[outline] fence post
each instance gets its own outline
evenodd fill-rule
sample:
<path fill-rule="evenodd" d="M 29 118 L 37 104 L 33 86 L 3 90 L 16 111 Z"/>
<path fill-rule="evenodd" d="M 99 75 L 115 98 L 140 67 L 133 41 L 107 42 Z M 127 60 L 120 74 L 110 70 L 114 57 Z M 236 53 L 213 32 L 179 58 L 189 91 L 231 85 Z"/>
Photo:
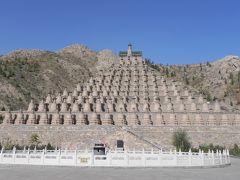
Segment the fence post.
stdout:
<path fill-rule="evenodd" d="M 146 165 L 146 156 L 144 148 L 142 150 L 142 154 L 143 160 L 142 160 L 144 168 Z M 151 149 L 151 153 L 153 153 L 153 149 Z"/>
<path fill-rule="evenodd" d="M 74 162 L 75 160 L 75 166 L 77 166 L 77 152 L 78 154 L 77 149 L 75 149 L 75 157 Z"/>
<path fill-rule="evenodd" d="M 173 153 L 171 148 L 168 155 L 170 155 L 174 157 L 174 159 L 175 163 L 174 163 L 177 167 L 178 161 L 177 162 L 178 157 L 177 150 L 175 149 Z"/>
<path fill-rule="evenodd" d="M 159 163 L 160 167 L 161 165 L 162 153 L 162 147 L 159 151 L 158 157 Z"/>
<path fill-rule="evenodd" d="M 143 154 L 142 152 L 143 156 L 143 165 L 145 168 L 146 164 L 146 159 L 147 161 L 146 154 L 144 148 L 143 149 Z M 153 148 L 151 151 L 151 154 L 153 154 Z"/>
<path fill-rule="evenodd" d="M 44 164 L 45 153 L 45 149 L 43 149 L 41 155 L 41 159 L 43 166 Z"/>
<path fill-rule="evenodd" d="M 28 157 L 27 162 L 29 165 L 30 157 L 30 150 L 28 146 L 27 157 Z"/>
<path fill-rule="evenodd" d="M 94 166 L 94 151 L 92 151 L 91 156 L 92 156 L 91 159 L 91 166 Z"/>
<path fill-rule="evenodd" d="M 204 157 L 205 159 L 204 155 L 205 155 L 202 149 L 201 154 L 201 162 L 203 167 L 204 165 Z"/>
<path fill-rule="evenodd" d="M 220 161 L 220 165 L 222 165 L 222 153 L 220 149 L 219 151 L 219 155 Z"/>
<path fill-rule="evenodd" d="M 180 161 L 182 161 L 182 152 L 181 152 L 181 149 L 180 148 L 178 153 L 179 153 L 178 156 L 176 156 L 176 160 L 177 160 L 177 167 L 179 165 L 179 158 L 180 158 Z M 178 157 L 179 156 L 179 157 Z"/>
<path fill-rule="evenodd" d="M 128 155 L 127 151 L 123 152 L 125 153 L 127 164 L 128 167 L 129 165 L 129 153 Z"/>
<path fill-rule="evenodd" d="M 1 150 L 1 155 L 0 162 L 2 162 L 3 155 L 4 147 L 4 145 Z"/>
<path fill-rule="evenodd" d="M 212 164 L 214 167 L 215 163 L 215 155 L 213 149 L 211 153 L 212 155 Z"/>
<path fill-rule="evenodd" d="M 219 152 L 217 148 L 216 153 L 216 157 L 218 161 L 217 161 L 216 165 L 219 165 L 220 161 L 219 156 Z"/>
<path fill-rule="evenodd" d="M 60 160 L 61 152 L 61 148 L 60 150 L 59 148 L 57 157 L 58 159 L 58 165 L 60 165 Z"/>
<path fill-rule="evenodd" d="M 229 151 L 228 148 L 226 154 L 227 152 L 227 163 L 231 163 L 229 153 Z"/>
<path fill-rule="evenodd" d="M 207 155 L 207 158 L 208 160 L 206 165 L 211 166 L 212 165 L 212 161 L 211 152 L 209 148 Z"/>
<path fill-rule="evenodd" d="M 106 156 L 107 158 L 109 154 L 109 159 L 108 166 L 111 166 L 112 162 L 112 152 L 110 151 Z"/>
<path fill-rule="evenodd" d="M 226 150 L 224 149 L 223 148 L 222 156 L 223 160 L 222 158 L 223 162 L 223 164 L 226 164 L 227 162 Z"/>
<path fill-rule="evenodd" d="M 187 165 L 191 166 L 192 164 L 192 153 L 190 148 L 189 150 L 188 156 L 189 162 L 188 161 L 189 164 Z"/>
<path fill-rule="evenodd" d="M 16 147 L 14 145 L 13 150 L 13 155 L 12 159 L 13 157 L 12 161 L 13 159 L 13 164 L 15 164 L 15 157 L 16 151 Z"/>

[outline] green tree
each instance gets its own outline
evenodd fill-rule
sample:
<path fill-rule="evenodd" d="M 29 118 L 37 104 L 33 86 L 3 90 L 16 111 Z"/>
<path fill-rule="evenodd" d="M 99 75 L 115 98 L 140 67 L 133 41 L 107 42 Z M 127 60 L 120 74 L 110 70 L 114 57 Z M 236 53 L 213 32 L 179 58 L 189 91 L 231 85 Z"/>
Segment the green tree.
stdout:
<path fill-rule="evenodd" d="M 211 102 L 213 100 L 211 95 L 208 91 L 207 95 L 206 100 L 207 98 L 207 101 Z"/>
<path fill-rule="evenodd" d="M 38 145 L 40 143 L 39 136 L 39 135 L 35 133 L 31 135 L 30 139 L 30 143 L 34 145 Z"/>
<path fill-rule="evenodd" d="M 218 100 L 217 99 L 214 95 L 213 100 L 214 101 Z"/>
<path fill-rule="evenodd" d="M 171 72 L 171 77 L 175 77 L 176 76 L 175 72 Z"/>
<path fill-rule="evenodd" d="M 211 65 L 208 61 L 207 63 L 207 66 L 210 67 L 211 67 Z"/>
<path fill-rule="evenodd" d="M 237 77 L 239 88 L 240 86 L 240 72 L 239 70 Z"/>
<path fill-rule="evenodd" d="M 240 156 L 240 149 L 238 145 L 236 144 L 234 144 L 234 146 L 231 150 L 230 148 L 230 153 L 231 155 Z"/>
<path fill-rule="evenodd" d="M 185 78 L 185 82 L 188 86 L 189 85 L 189 81 L 187 77 Z"/>
<path fill-rule="evenodd" d="M 55 146 L 54 146 L 49 143 L 48 143 L 46 147 L 47 150 L 54 150 L 55 148 Z"/>
<path fill-rule="evenodd" d="M 234 78 L 233 73 L 230 73 L 231 85 L 234 85 Z"/>
<path fill-rule="evenodd" d="M 166 71 L 166 76 L 169 77 L 169 70 L 167 66 Z"/>
<path fill-rule="evenodd" d="M 180 129 L 173 133 L 173 144 L 176 148 L 177 152 L 178 151 L 180 150 L 185 152 L 189 151 L 189 150 L 191 147 L 191 142 L 190 144 L 189 138 L 186 132 L 185 131 Z"/>

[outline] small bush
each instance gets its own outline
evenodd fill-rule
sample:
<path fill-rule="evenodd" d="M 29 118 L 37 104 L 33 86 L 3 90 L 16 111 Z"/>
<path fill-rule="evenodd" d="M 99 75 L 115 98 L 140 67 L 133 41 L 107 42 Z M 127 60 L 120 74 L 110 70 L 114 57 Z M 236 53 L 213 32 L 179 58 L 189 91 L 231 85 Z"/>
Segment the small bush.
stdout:
<path fill-rule="evenodd" d="M 42 150 L 46 148 L 48 150 L 55 150 L 55 146 L 54 146 L 49 143 L 47 145 L 43 144 L 39 145 L 40 144 L 36 145 L 32 144 L 28 145 L 24 145 L 14 144 L 10 141 L 6 142 L 8 143 L 2 144 L 0 142 L 0 151 L 4 145 L 4 149 L 7 150 L 13 150 L 14 146 L 16 149 L 17 150 L 24 150 L 24 147 L 27 151 L 27 149 L 34 150 L 36 147 L 36 150 Z"/>
<path fill-rule="evenodd" d="M 215 153 L 217 150 L 221 150 L 221 151 L 225 149 L 225 147 L 218 145 L 213 145 L 212 143 L 210 144 L 207 145 L 207 144 L 200 145 L 198 149 L 200 149 L 204 151 L 206 154 L 210 149 L 212 152 L 212 149 Z"/>
<path fill-rule="evenodd" d="M 179 150 L 187 152 L 191 148 L 191 144 L 189 140 L 189 137 L 188 137 L 186 132 L 182 130 L 177 130 L 179 131 L 174 132 L 173 137 L 173 144 L 176 148 L 177 151 L 179 151 Z"/>
<path fill-rule="evenodd" d="M 239 148 L 237 144 L 234 144 L 234 148 L 230 149 L 230 154 L 236 156 L 240 156 L 240 146 Z"/>
<path fill-rule="evenodd" d="M 35 133 L 31 135 L 30 139 L 30 143 L 34 145 L 38 145 L 40 143 L 39 136 L 39 135 Z"/>

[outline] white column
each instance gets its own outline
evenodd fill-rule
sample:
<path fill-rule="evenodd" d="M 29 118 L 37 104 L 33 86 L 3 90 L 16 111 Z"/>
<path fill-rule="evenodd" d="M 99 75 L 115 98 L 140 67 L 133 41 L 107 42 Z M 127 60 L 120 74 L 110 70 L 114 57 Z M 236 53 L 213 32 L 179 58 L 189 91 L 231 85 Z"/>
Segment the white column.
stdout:
<path fill-rule="evenodd" d="M 223 164 L 227 164 L 227 159 L 226 150 L 223 150 L 222 156 L 223 158 Z"/>
<path fill-rule="evenodd" d="M 229 154 L 229 150 L 227 148 L 227 155 L 228 163 L 232 163 L 231 162 Z"/>
<path fill-rule="evenodd" d="M 212 153 L 212 164 L 214 167 L 215 163 L 215 155 L 213 149 L 211 155 Z"/>
<path fill-rule="evenodd" d="M 220 151 L 216 150 L 216 156 L 214 156 L 218 159 L 217 163 L 218 161 L 218 164 L 215 162 L 216 165 L 219 165 L 219 160 L 220 162 L 219 157 L 219 152 Z"/>
<path fill-rule="evenodd" d="M 129 154 L 127 152 L 127 150 L 124 152 L 126 156 L 127 166 L 129 166 Z"/>
<path fill-rule="evenodd" d="M 202 149 L 201 154 L 201 163 L 203 167 L 204 165 L 204 153 Z"/>
<path fill-rule="evenodd" d="M 1 151 L 1 155 L 0 162 L 2 162 L 3 155 L 4 147 L 2 147 Z"/>
<path fill-rule="evenodd" d="M 94 151 L 92 151 L 91 156 L 91 166 L 94 166 Z"/>
<path fill-rule="evenodd" d="M 220 149 L 219 153 L 220 163 L 221 166 L 223 164 L 222 157 L 222 153 Z"/>
<path fill-rule="evenodd" d="M 160 151 L 159 149 L 158 159 L 159 163 L 158 161 L 159 166 L 161 166 L 162 161 L 161 163 L 162 157 L 162 147 Z"/>
<path fill-rule="evenodd" d="M 45 152 L 45 150 L 43 148 L 41 155 L 41 163 L 44 165 Z"/>
<path fill-rule="evenodd" d="M 146 165 L 146 156 L 144 148 L 142 150 L 142 159 L 143 157 L 142 161 L 144 168 Z"/>
<path fill-rule="evenodd" d="M 111 166 L 112 162 L 112 154 L 109 152 L 106 156 L 106 158 L 110 158 L 108 160 L 108 166 Z"/>
<path fill-rule="evenodd" d="M 78 154 L 77 150 L 76 148 L 74 156 L 74 159 L 75 163 L 74 161 L 76 167 L 77 165 L 77 152 Z"/>
<path fill-rule="evenodd" d="M 15 164 L 15 158 L 16 152 L 15 154 L 16 148 L 14 145 L 13 150 L 13 154 L 12 161 L 13 159 L 12 163 Z"/>
<path fill-rule="evenodd" d="M 190 166 L 192 166 L 192 153 L 190 148 L 188 155 L 188 161 L 189 159 L 188 164 Z"/>
<path fill-rule="evenodd" d="M 180 148 L 178 154 L 179 152 L 178 156 L 176 151 L 175 154 L 176 152 L 176 165 L 178 166 L 179 165 L 179 161 L 178 158 L 179 156 L 182 162 L 182 153 Z"/>
<path fill-rule="evenodd" d="M 58 161 L 58 165 L 60 165 L 60 159 L 61 153 L 61 149 L 59 149 L 58 152 L 57 157 Z"/>
<path fill-rule="evenodd" d="M 27 164 L 29 164 L 30 154 L 30 149 L 28 147 L 27 156 L 28 160 L 27 158 Z"/>

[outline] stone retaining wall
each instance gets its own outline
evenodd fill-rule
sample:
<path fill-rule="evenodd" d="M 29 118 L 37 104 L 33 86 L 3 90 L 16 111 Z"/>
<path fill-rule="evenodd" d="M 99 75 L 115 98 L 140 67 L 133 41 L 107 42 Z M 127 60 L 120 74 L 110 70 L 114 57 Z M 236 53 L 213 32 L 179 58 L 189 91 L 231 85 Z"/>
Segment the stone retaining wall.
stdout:
<path fill-rule="evenodd" d="M 34 132 L 40 135 L 40 141 L 44 144 L 50 143 L 61 148 L 91 148 L 96 143 L 106 143 L 113 150 L 116 146 L 116 140 L 120 139 L 124 141 L 126 149 L 140 148 L 144 148 L 148 149 L 152 148 L 156 149 L 161 147 L 164 149 L 168 149 L 173 148 L 172 143 L 172 138 L 173 132 L 180 128 L 178 127 L 172 127 L 166 126 L 162 127 L 144 126 L 139 127 L 117 126 L 100 126 L 96 125 L 86 126 L 78 126 L 74 125 L 64 126 L 60 125 L 56 126 L 42 125 L 29 126 L 25 125 L 0 125 L 0 139 L 1 143 L 11 140 L 13 143 L 24 144 L 29 144 L 30 137 Z M 200 144 L 207 144 L 212 143 L 216 145 L 226 146 L 226 148 L 232 147 L 235 143 L 240 145 L 240 127 L 227 126 L 215 127 L 206 126 L 208 127 L 182 127 L 187 133 L 194 147 Z"/>

